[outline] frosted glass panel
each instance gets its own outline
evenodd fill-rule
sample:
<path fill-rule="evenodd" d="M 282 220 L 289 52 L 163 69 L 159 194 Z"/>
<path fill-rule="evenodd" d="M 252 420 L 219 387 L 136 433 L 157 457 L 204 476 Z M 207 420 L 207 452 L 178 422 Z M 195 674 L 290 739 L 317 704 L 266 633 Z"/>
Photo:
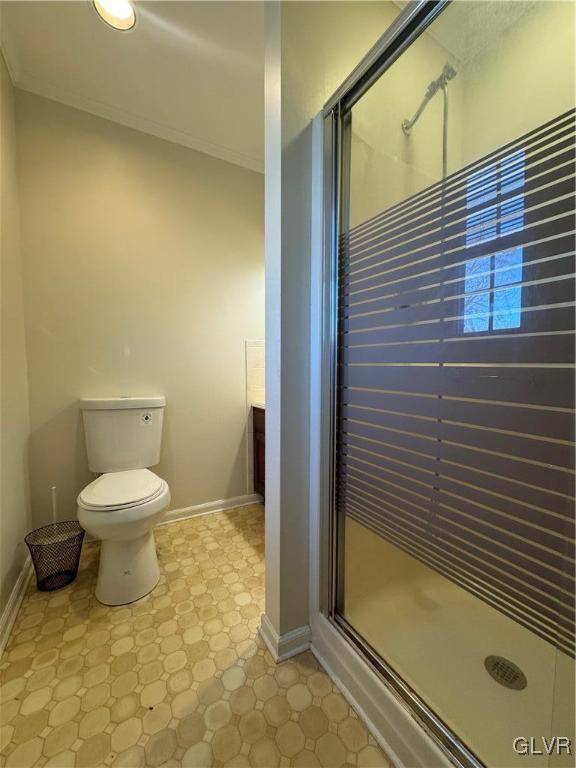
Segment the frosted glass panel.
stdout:
<path fill-rule="evenodd" d="M 575 136 L 574 85 L 574 5 L 553 2 L 452 3 L 353 106 L 345 121 L 344 221 L 339 243 L 339 329 L 336 496 L 340 553 L 337 578 L 341 616 L 487 766 L 525 766 L 528 758 L 513 749 L 516 736 L 572 737 L 566 710 L 573 711 L 574 649 L 574 170 Z M 533 767 L 563 765 L 561 755 L 531 755 Z"/>

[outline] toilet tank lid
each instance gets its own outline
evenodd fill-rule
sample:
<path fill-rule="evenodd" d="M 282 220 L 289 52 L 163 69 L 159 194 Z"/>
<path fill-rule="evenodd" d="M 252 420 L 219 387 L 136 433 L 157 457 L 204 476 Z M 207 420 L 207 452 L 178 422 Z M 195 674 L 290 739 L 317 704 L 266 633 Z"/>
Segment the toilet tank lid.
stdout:
<path fill-rule="evenodd" d="M 84 398 L 80 400 L 80 410 L 114 410 L 127 409 L 156 408 L 165 407 L 167 399 L 163 396 L 141 396 L 139 397 L 94 398 Z"/>

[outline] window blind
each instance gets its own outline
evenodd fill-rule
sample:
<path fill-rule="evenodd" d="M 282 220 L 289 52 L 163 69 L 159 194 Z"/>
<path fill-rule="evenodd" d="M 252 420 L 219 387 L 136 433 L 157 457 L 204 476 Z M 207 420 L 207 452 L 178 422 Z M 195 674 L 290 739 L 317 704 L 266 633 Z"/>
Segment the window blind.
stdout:
<path fill-rule="evenodd" d="M 573 109 L 343 234 L 339 243 L 336 505 L 339 514 L 349 516 L 564 651 L 574 654 L 574 382 L 575 114 Z"/>

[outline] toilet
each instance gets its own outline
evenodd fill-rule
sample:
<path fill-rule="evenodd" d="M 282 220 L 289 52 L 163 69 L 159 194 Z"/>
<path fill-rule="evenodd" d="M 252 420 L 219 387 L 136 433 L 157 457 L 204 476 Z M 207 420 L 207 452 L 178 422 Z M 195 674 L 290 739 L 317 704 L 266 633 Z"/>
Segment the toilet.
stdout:
<path fill-rule="evenodd" d="M 89 469 L 100 475 L 82 490 L 77 499 L 79 524 L 92 536 L 101 540 L 100 562 L 96 588 L 96 598 L 105 605 L 123 605 L 142 598 L 154 589 L 160 576 L 153 531 L 155 525 L 161 521 L 170 502 L 170 491 L 167 483 L 148 468 L 159 463 L 165 400 L 162 396 L 82 399 L 79 406 L 82 412 Z"/>

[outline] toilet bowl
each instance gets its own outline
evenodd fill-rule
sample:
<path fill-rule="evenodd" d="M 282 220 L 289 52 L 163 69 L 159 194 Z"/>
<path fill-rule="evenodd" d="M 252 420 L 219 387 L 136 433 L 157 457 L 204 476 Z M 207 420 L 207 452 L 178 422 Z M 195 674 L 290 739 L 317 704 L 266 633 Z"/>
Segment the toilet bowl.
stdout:
<path fill-rule="evenodd" d="M 100 562 L 96 590 L 96 599 L 107 605 L 118 605 L 130 603 L 143 597 L 155 588 L 160 576 L 153 532 L 153 528 L 164 516 L 170 501 L 170 491 L 166 482 L 148 469 L 129 469 L 131 470 L 104 473 L 82 490 L 77 499 L 78 508 L 77 515 L 81 526 L 92 536 L 101 540 Z"/>

